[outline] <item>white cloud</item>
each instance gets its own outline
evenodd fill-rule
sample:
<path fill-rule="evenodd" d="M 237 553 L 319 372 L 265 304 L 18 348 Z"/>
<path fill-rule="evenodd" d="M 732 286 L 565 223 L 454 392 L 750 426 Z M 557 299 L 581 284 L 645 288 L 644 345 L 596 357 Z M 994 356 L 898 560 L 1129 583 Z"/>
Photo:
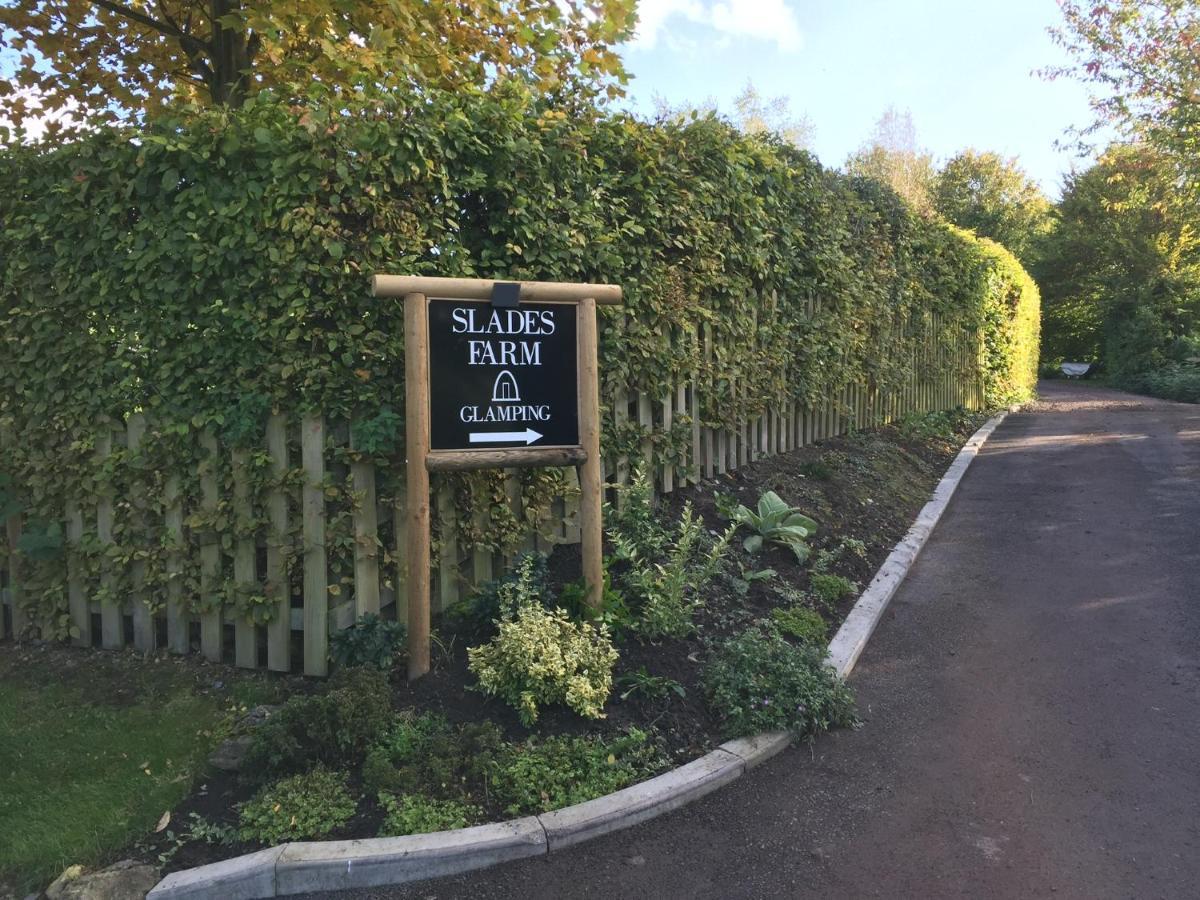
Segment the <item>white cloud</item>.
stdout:
<path fill-rule="evenodd" d="M 732 37 L 747 37 L 776 44 L 783 51 L 797 50 L 802 44 L 802 35 L 794 12 L 785 0 L 660 0 L 640 0 L 638 5 L 639 23 L 630 45 L 632 49 L 651 50 L 656 46 L 661 36 L 666 38 L 670 47 L 673 34 L 672 26 L 684 21 L 714 29 L 724 41 Z"/>

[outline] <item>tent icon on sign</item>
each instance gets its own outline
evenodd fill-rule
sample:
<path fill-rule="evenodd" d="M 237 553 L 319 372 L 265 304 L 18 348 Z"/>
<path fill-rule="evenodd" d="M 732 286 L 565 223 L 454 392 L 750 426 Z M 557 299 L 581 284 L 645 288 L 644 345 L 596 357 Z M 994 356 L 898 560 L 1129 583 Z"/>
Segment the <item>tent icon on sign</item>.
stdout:
<path fill-rule="evenodd" d="M 515 378 L 509 370 L 503 370 L 498 375 L 494 383 L 492 399 L 493 402 L 520 402 L 520 397 L 518 388 Z"/>

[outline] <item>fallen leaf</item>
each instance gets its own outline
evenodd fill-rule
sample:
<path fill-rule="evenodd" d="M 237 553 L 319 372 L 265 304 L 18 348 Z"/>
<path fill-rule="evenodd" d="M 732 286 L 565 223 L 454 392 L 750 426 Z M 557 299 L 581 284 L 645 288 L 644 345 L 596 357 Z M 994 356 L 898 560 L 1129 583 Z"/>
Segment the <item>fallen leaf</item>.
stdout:
<path fill-rule="evenodd" d="M 159 833 L 163 831 L 170 822 L 171 817 L 169 810 L 164 812 L 154 829 L 155 833 Z"/>

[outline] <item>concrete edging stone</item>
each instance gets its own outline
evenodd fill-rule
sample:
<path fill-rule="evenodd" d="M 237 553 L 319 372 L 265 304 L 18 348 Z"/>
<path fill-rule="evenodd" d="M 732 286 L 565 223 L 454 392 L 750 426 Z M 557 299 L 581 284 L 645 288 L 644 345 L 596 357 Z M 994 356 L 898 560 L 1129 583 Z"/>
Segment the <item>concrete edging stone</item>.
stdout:
<path fill-rule="evenodd" d="M 682 806 L 725 785 L 784 750 L 792 740 L 787 732 L 774 732 L 728 741 L 704 756 L 668 772 L 603 797 L 541 815 L 453 831 L 389 838 L 291 843 L 168 875 L 148 895 L 148 900 L 251 900 L 324 890 L 329 891 L 405 883 L 450 875 L 522 858 L 547 854 L 648 820 Z M 893 549 L 830 643 L 827 662 L 843 679 L 849 675 L 890 602 L 941 517 L 966 470 L 1007 413 L 1001 412 L 982 426 L 964 445 L 904 538 Z"/>

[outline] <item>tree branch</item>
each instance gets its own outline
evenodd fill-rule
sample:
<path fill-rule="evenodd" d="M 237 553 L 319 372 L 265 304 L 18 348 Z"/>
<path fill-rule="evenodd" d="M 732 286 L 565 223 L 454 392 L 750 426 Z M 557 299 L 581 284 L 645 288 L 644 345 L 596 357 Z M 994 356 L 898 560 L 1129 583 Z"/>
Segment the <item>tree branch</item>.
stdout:
<path fill-rule="evenodd" d="M 194 53 L 211 49 L 208 44 L 184 32 L 171 23 L 160 21 L 150 16 L 110 0 L 93 0 L 93 3 L 103 9 L 143 25 L 165 36 L 177 39 L 184 48 Z"/>

